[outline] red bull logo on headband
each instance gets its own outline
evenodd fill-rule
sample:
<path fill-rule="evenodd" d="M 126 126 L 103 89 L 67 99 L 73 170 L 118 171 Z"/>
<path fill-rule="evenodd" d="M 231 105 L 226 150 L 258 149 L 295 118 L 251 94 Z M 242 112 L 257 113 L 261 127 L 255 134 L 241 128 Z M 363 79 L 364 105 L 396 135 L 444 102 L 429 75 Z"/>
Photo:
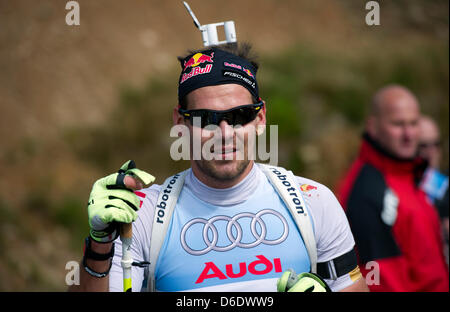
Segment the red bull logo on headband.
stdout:
<path fill-rule="evenodd" d="M 212 68 L 213 64 L 207 64 L 207 65 L 203 67 L 199 67 L 199 65 L 206 62 L 209 63 L 213 63 L 214 52 L 212 52 L 211 55 L 207 55 L 202 53 L 197 53 L 191 57 L 188 61 L 185 61 L 184 66 L 183 72 L 185 72 L 188 68 L 192 68 L 191 69 L 189 73 L 185 73 L 183 74 L 181 79 L 180 84 L 190 78 L 201 74 L 205 74 L 210 73 L 210 72 Z"/>
<path fill-rule="evenodd" d="M 197 66 L 205 62 L 213 63 L 214 52 L 213 51 L 211 55 L 207 55 L 202 53 L 197 53 L 191 57 L 188 61 L 185 61 L 183 71 L 186 71 L 187 68 L 192 67 L 192 68 Z"/>
<path fill-rule="evenodd" d="M 250 70 L 246 68 L 241 66 L 241 65 L 234 64 L 232 63 L 224 62 L 224 66 L 235 68 L 243 71 L 249 76 L 252 78 L 256 78 L 254 76 Z"/>
<path fill-rule="evenodd" d="M 243 70 L 248 74 L 246 75 L 248 75 L 253 78 L 254 78 L 254 76 L 249 69 L 244 68 Z"/>

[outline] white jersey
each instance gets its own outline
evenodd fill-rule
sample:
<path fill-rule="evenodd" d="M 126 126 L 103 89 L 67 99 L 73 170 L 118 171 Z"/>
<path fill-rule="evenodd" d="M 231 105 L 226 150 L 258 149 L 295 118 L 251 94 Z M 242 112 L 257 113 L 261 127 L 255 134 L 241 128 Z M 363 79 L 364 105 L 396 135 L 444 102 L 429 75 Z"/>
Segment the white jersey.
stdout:
<path fill-rule="evenodd" d="M 304 245 L 295 223 L 278 195 L 264 174 L 258 166 L 253 166 L 252 170 L 239 184 L 227 189 L 215 189 L 207 186 L 198 180 L 190 169 L 189 170 L 157 262 L 155 274 L 157 291 L 276 291 L 276 281 L 286 269 L 292 268 L 298 273 L 307 271 L 310 264 Z M 302 177 L 296 177 L 312 222 L 317 249 L 317 262 L 326 262 L 350 251 L 354 246 L 354 240 L 344 212 L 333 193 L 324 185 Z M 141 207 L 137 219 L 133 224 L 133 242 L 131 247 L 132 257 L 135 261 L 149 261 L 149 254 L 154 211 L 161 187 L 157 184 L 135 193 L 141 198 Z M 110 291 L 122 291 L 121 244 L 119 238 L 116 242 L 115 254 L 110 274 Z M 145 269 L 133 266 L 132 273 L 133 291 L 140 291 L 146 283 Z M 347 273 L 335 280 L 326 280 L 332 290 L 337 291 L 354 284 Z"/>

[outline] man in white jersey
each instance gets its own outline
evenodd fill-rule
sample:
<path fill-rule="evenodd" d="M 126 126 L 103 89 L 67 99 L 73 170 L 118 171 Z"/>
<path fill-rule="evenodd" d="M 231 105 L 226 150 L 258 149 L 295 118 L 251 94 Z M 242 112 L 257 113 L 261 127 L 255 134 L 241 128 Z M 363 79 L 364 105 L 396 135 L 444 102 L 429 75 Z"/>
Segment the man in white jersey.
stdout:
<path fill-rule="evenodd" d="M 99 180 L 94 184 L 88 206 L 91 231 L 86 243 L 79 286 L 71 286 L 70 290 L 95 291 L 123 291 L 121 262 L 122 252 L 121 243 L 118 239 L 118 224 L 133 222 L 132 258 L 138 263 L 150 263 L 150 269 L 142 265 L 132 267 L 132 291 L 152 290 L 166 291 L 277 291 L 277 282 L 286 270 L 291 269 L 298 273 L 313 271 L 323 278 L 332 291 L 368 291 L 367 286 L 357 267 L 353 238 L 345 214 L 332 192 L 325 186 L 305 178 L 297 177 L 283 168 L 258 165 L 248 156 L 254 142 L 248 139 L 252 130 L 260 131 L 266 124 L 266 104 L 259 96 L 256 74 L 258 65 L 250 55 L 250 45 L 229 44 L 189 53 L 187 57 L 179 58 L 182 69 L 178 89 L 179 105 L 173 112 L 173 124 L 189 128 L 191 152 L 191 168 L 166 180 L 165 184 L 146 187 L 152 177 L 136 167 L 133 162 L 127 162 L 119 172 Z M 221 136 L 217 139 L 221 144 L 210 144 L 207 149 L 214 157 L 210 160 L 195 156 L 195 138 L 200 138 L 200 148 L 205 147 L 217 131 L 211 131 L 209 125 L 215 125 Z M 312 237 L 308 238 L 297 221 L 296 212 L 312 225 Z M 159 247 L 155 249 L 154 238 L 162 233 L 153 230 L 166 225 Z M 285 190 L 282 196 L 274 180 Z M 170 201 L 174 201 L 173 212 L 169 214 Z M 180 185 L 179 192 L 174 196 L 175 185 Z"/>

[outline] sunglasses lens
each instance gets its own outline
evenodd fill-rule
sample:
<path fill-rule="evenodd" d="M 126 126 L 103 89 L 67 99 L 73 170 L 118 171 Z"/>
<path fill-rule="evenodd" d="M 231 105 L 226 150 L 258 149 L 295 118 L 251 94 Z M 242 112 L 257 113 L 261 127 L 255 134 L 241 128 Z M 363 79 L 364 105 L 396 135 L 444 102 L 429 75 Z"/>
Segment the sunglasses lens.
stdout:
<path fill-rule="evenodd" d="M 192 126 L 199 126 L 199 124 L 201 128 L 203 128 L 210 124 L 213 124 L 214 118 L 214 116 L 208 112 L 203 110 L 198 110 L 200 111 L 192 111 L 191 114 L 190 118 L 190 122 Z"/>
<path fill-rule="evenodd" d="M 241 108 L 238 110 L 236 112 L 234 123 L 234 125 L 244 125 L 250 122 L 256 118 L 257 112 L 254 108 L 247 107 L 245 108 Z"/>
<path fill-rule="evenodd" d="M 419 145 L 419 149 L 429 149 L 427 148 L 436 147 L 434 148 L 440 147 L 440 141 L 432 141 L 434 142 L 430 142 L 420 143 Z"/>
<path fill-rule="evenodd" d="M 214 125 L 219 126 L 220 122 L 224 119 L 230 126 L 244 125 L 250 122 L 256 118 L 258 111 L 256 107 L 249 106 L 251 107 L 242 107 L 223 112 L 217 111 L 201 110 L 195 111 L 191 111 L 190 121 L 193 126 L 197 126 L 197 122 L 193 118 L 197 117 L 201 118 L 201 128 L 204 128 L 209 125 Z"/>
<path fill-rule="evenodd" d="M 256 112 L 253 108 L 249 107 L 241 108 L 223 113 L 215 113 L 213 120 L 210 120 L 213 125 L 219 125 L 222 120 L 225 120 L 230 126 L 244 125 L 248 123 L 253 120 L 256 116 Z"/>

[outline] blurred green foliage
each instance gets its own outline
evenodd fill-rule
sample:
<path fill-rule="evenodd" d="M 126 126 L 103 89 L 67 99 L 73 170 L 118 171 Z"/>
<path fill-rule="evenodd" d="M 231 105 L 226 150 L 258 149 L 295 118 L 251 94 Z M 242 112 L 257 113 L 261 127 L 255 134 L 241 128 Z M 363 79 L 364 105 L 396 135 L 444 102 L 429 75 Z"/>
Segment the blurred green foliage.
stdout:
<path fill-rule="evenodd" d="M 68 195 L 63 197 L 60 201 L 56 203 L 56 210 L 55 207 L 51 219 L 57 224 L 62 226 L 72 233 L 70 242 L 73 249 L 78 250 L 83 241 L 83 238 L 86 237 L 89 232 L 89 227 L 88 222 L 87 209 L 82 209 L 87 206 L 87 201 L 83 198 L 76 197 L 72 195 Z"/>
<path fill-rule="evenodd" d="M 163 150 L 163 147 L 168 147 L 169 133 L 172 121 L 171 111 L 175 104 L 176 94 L 175 84 L 173 80 L 178 78 L 172 77 L 168 80 L 167 76 L 157 79 L 151 79 L 141 88 L 123 86 L 118 95 L 118 103 L 116 107 L 106 118 L 106 123 L 90 127 L 66 129 L 64 137 L 75 153 L 80 159 L 102 170 L 117 170 L 123 162 L 129 159 L 135 160 L 139 167 L 155 164 L 154 167 L 166 169 L 172 166 L 169 161 L 169 149 Z"/>

